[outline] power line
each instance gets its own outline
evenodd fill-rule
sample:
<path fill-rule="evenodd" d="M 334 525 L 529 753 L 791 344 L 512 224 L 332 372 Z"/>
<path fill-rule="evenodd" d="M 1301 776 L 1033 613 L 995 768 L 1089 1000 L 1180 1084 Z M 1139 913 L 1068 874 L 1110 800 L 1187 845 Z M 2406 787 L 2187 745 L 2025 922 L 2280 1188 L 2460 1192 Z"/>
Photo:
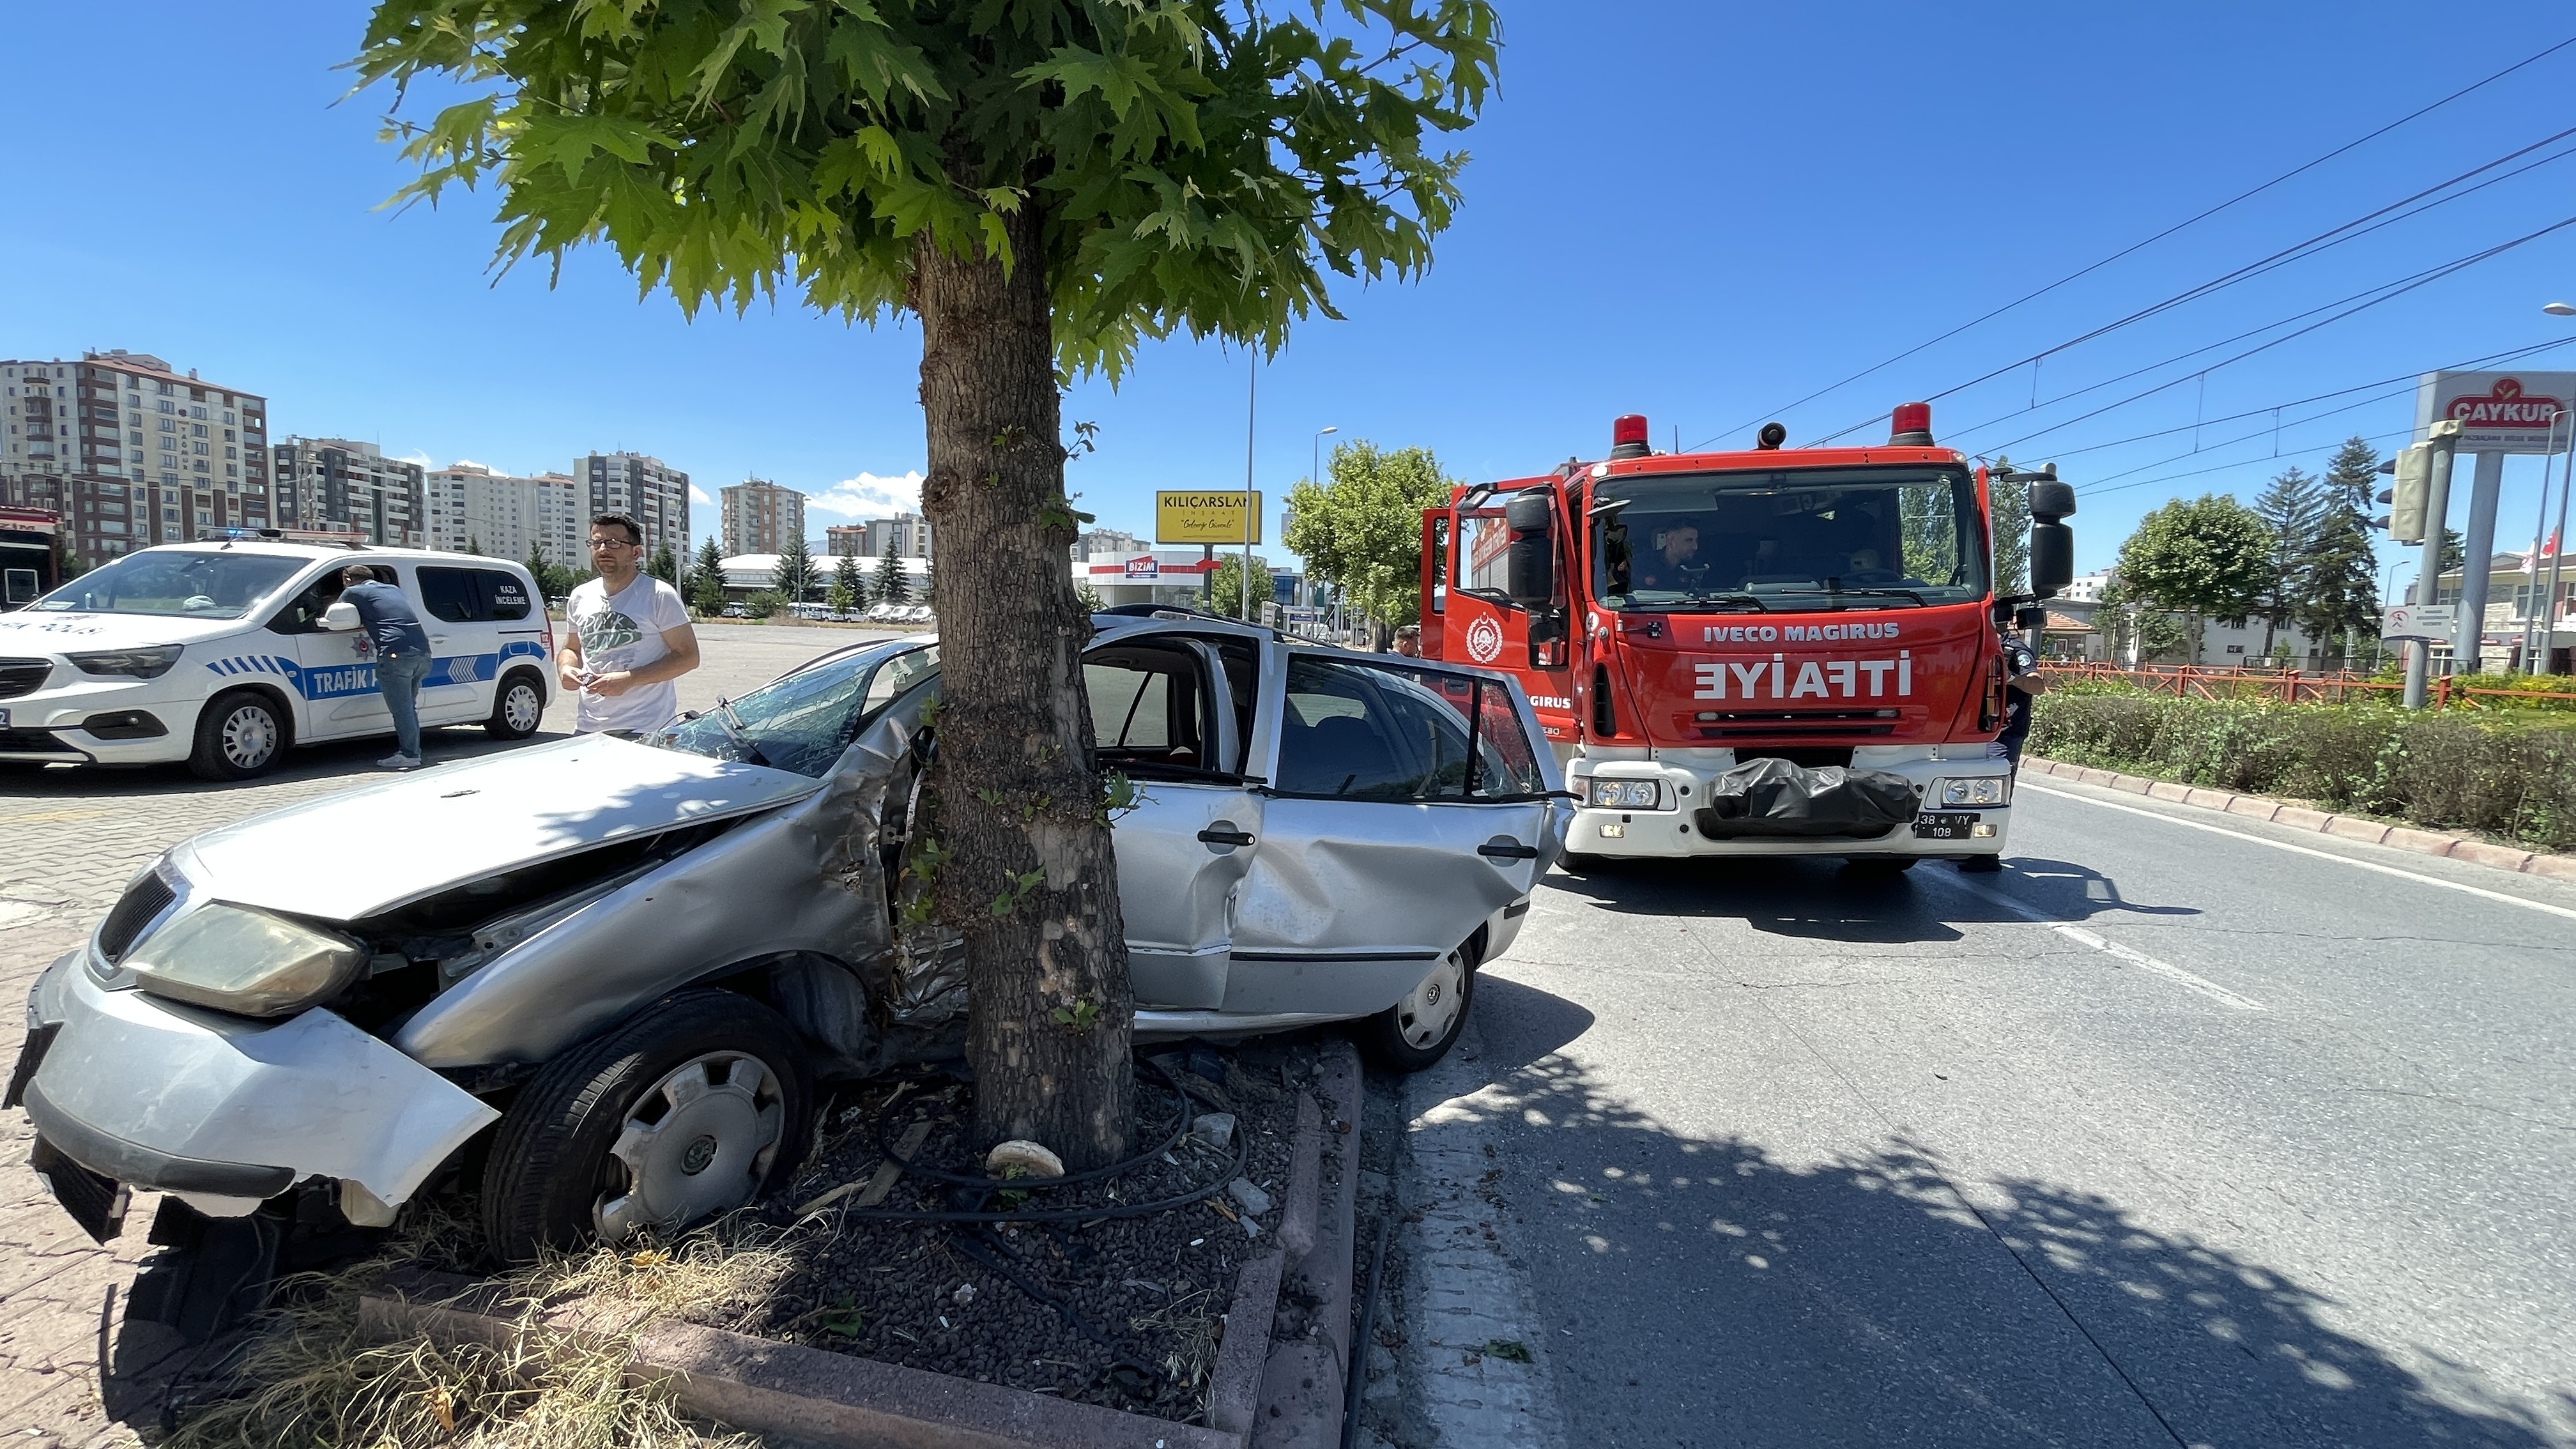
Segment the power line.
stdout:
<path fill-rule="evenodd" d="M 1780 416 L 1978 326 L 2237 205 L 2575 44 L 2576 35 L 2549 47 L 2218 204 L 1988 312 L 1763 416 Z M 1724 430 L 1707 441 L 1739 431 L 1748 424 Z"/>

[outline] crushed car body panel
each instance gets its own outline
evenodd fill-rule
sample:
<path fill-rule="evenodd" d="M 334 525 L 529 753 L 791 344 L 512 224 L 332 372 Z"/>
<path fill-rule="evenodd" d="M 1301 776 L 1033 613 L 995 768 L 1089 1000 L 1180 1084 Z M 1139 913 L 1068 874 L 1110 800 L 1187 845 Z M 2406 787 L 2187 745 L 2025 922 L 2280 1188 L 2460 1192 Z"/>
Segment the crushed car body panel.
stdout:
<path fill-rule="evenodd" d="M 208 897 L 322 920 L 355 921 L 458 883 L 626 838 L 770 809 L 816 790 L 821 782 L 788 772 L 586 735 L 352 789 L 208 832 L 179 847 L 173 857 L 198 891 Z M 291 853 L 277 849 L 283 829 L 315 847 Z"/>
<path fill-rule="evenodd" d="M 278 1024 L 253 1022 L 168 1004 L 139 991 L 106 989 L 79 968 L 55 972 L 63 1023 L 28 1090 L 30 1114 L 47 1138 L 82 1165 L 137 1186 L 222 1194 L 228 1177 L 211 1169 L 285 1169 L 289 1182 L 313 1175 L 356 1182 L 388 1205 L 405 1202 L 445 1157 L 500 1115 L 470 1094 L 327 1010 L 312 1010 Z M 135 1175 L 156 1158 L 177 1165 L 155 1173 L 184 1180 L 151 1182 Z"/>

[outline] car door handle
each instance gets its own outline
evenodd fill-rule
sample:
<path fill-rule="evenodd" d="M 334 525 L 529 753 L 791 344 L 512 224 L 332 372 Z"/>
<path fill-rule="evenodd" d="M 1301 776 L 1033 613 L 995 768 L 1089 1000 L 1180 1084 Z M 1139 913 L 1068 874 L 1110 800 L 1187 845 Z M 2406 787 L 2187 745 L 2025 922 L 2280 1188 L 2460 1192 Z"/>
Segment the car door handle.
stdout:
<path fill-rule="evenodd" d="M 1513 861 L 1536 859 L 1540 852 L 1536 848 L 1506 837 L 1497 837 L 1477 847 L 1477 853 L 1495 861 Z"/>
<path fill-rule="evenodd" d="M 1255 838 L 1252 834 L 1233 827 L 1230 822 L 1220 821 L 1199 832 L 1196 839 L 1211 846 L 1242 847 L 1254 844 Z"/>

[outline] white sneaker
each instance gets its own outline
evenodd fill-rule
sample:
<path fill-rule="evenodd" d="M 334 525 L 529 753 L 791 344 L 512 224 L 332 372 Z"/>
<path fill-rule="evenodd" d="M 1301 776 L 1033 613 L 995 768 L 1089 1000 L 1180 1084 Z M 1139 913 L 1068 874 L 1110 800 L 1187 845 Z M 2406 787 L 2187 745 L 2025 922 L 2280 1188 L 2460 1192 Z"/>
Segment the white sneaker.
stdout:
<path fill-rule="evenodd" d="M 377 762 L 377 768 L 397 771 L 417 769 L 423 767 L 424 761 L 420 758 L 396 754 L 387 757 Z"/>

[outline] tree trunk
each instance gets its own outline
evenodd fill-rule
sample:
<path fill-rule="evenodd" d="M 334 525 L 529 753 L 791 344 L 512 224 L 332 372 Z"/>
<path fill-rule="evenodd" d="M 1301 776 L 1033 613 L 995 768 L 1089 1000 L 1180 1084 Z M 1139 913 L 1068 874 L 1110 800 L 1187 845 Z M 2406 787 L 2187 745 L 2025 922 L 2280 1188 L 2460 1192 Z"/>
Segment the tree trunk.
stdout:
<path fill-rule="evenodd" d="M 1076 524 L 1064 494 L 1060 410 L 1035 207 L 1008 219 L 1019 266 L 947 256 L 925 242 L 917 252 L 914 306 L 923 323 L 921 398 L 927 417 L 928 465 L 923 508 L 948 567 L 938 573 L 942 689 L 935 784 L 945 859 L 935 881 L 941 919 L 964 934 L 970 1004 L 968 1059 L 975 1072 L 975 1132 L 984 1143 L 1022 1137 L 1046 1144 L 1077 1170 L 1126 1156 L 1132 1123 L 1130 986 L 1110 831 L 1102 817 L 1079 654 L 1090 633 L 1067 567 Z"/>

